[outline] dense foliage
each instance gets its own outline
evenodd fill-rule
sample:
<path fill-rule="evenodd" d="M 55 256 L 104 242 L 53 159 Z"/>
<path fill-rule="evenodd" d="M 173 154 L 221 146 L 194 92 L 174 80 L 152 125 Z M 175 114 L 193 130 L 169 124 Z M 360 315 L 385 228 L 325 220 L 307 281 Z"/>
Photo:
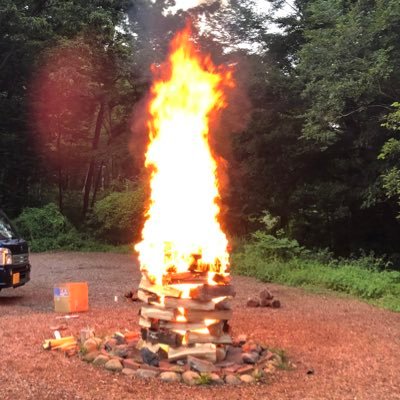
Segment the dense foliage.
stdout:
<path fill-rule="evenodd" d="M 94 237 L 103 242 L 114 244 L 119 244 L 135 242 L 140 238 L 144 211 L 144 192 L 140 188 L 133 191 L 115 192 L 98 201 L 93 208 L 92 215 L 89 219 L 88 223 L 90 226 Z"/>
<path fill-rule="evenodd" d="M 173 1 L 91 0 L 2 0 L 0 10 L 0 153 L 2 161 L 0 176 L 0 205 L 11 217 L 17 217 L 25 208 L 42 207 L 53 202 L 61 214 L 55 218 L 54 205 L 41 208 L 50 221 L 63 223 L 83 236 L 112 243 L 133 242 L 142 223 L 143 197 L 131 187 L 145 187 L 142 169 L 146 114 L 143 108 L 150 79 L 150 65 L 164 58 L 170 37 L 185 24 L 185 17 L 204 21 L 195 39 L 218 61 L 236 65 L 237 90 L 230 94 L 230 108 L 225 111 L 213 138 L 216 153 L 228 161 L 229 184 L 222 185 L 223 222 L 232 236 L 246 236 L 260 228 L 260 216 L 269 214 L 276 222 L 267 236 L 254 237 L 258 254 L 266 243 L 282 255 L 307 248 L 328 248 L 340 257 L 363 250 L 391 256 L 392 268 L 398 264 L 400 177 L 398 132 L 400 128 L 400 3 L 396 0 L 295 0 L 289 3 L 279 0 L 267 1 L 275 11 L 287 6 L 285 16 L 259 10 L 253 0 L 206 3 L 192 10 L 173 14 L 166 12 Z M 18 220 L 27 237 L 36 239 L 34 212 L 27 209 Z M 269 30 L 271 23 L 280 29 Z"/>

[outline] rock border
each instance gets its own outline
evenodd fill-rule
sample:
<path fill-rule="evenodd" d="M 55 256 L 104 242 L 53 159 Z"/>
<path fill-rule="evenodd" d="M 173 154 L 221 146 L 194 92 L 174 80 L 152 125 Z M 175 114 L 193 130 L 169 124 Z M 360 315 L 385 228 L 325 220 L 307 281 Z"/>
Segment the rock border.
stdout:
<path fill-rule="evenodd" d="M 239 335 L 232 345 L 217 347 L 217 362 L 215 363 L 189 356 L 186 360 L 180 360 L 173 362 L 167 361 L 165 353 L 159 345 L 155 345 L 150 348 L 146 347 L 138 336 L 134 338 L 131 333 L 125 335 L 118 332 L 112 336 L 104 338 L 92 337 L 84 341 L 80 346 L 79 357 L 86 362 L 114 373 L 120 373 L 127 376 L 145 379 L 152 379 L 157 378 L 164 382 L 185 384 L 190 386 L 205 385 L 234 385 L 261 383 L 265 383 L 268 377 L 279 369 L 289 370 L 294 368 L 294 364 L 289 360 L 283 350 L 270 348 L 251 339 L 247 339 L 247 335 Z"/>

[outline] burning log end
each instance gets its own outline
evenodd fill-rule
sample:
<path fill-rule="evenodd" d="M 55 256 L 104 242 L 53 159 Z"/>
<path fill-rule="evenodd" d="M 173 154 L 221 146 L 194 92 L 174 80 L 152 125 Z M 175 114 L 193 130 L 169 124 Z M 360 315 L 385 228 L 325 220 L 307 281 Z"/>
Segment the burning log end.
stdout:
<path fill-rule="evenodd" d="M 234 297 L 236 293 L 232 285 L 209 285 L 207 284 L 190 290 L 190 297 L 199 301 L 203 301 L 204 302 L 212 300 L 214 298 L 227 296 Z"/>
<path fill-rule="evenodd" d="M 221 336 L 223 332 L 223 324 L 222 322 L 219 322 L 212 324 L 207 327 L 210 334 L 210 335 L 215 336 Z"/>
<path fill-rule="evenodd" d="M 177 333 L 168 330 L 164 331 L 141 328 L 142 339 L 149 342 L 153 344 L 163 343 L 169 346 L 177 347 L 182 345 L 183 336 Z"/>
<path fill-rule="evenodd" d="M 215 309 L 218 310 L 231 310 L 231 304 L 229 298 L 227 298 L 215 304 Z"/>
<path fill-rule="evenodd" d="M 156 294 L 143 290 L 139 289 L 141 290 L 138 290 L 137 295 L 138 299 L 145 303 L 149 304 L 154 303 L 159 303 L 159 296 L 156 295 Z"/>
<path fill-rule="evenodd" d="M 228 285 L 231 281 L 231 277 L 226 275 L 223 275 L 218 273 L 213 277 L 213 281 L 219 284 Z"/>

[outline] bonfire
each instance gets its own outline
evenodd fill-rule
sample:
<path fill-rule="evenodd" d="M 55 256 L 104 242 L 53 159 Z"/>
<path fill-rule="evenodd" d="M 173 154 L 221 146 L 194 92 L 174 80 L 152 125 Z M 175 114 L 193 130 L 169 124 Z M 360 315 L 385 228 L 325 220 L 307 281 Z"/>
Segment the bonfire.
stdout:
<path fill-rule="evenodd" d="M 234 85 L 230 69 L 215 66 L 209 57 L 200 53 L 191 38 L 191 32 L 188 26 L 173 39 L 168 60 L 158 68 L 154 68 L 155 80 L 151 90 L 148 127 L 149 139 L 146 154 L 146 166 L 150 173 L 150 196 L 141 242 L 136 245 L 142 276 L 138 293 L 139 299 L 145 303 L 140 309 L 140 322 L 143 347 L 159 344 L 171 361 L 194 356 L 215 362 L 217 358 L 217 348 L 231 343 L 229 320 L 233 314 L 229 300 L 236 294 L 230 284 L 228 240 L 220 224 L 220 198 L 217 163 L 210 146 L 210 122 L 217 112 L 227 106 L 225 90 Z"/>

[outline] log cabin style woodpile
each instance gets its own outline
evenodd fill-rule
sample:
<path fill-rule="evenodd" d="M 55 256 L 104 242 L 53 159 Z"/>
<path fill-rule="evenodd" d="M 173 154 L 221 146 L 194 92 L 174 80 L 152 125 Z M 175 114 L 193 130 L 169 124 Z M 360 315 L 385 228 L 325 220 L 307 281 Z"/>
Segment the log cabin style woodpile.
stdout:
<path fill-rule="evenodd" d="M 140 310 L 141 337 L 145 345 L 161 344 L 168 356 L 168 360 L 174 361 L 189 356 L 202 357 L 214 362 L 216 361 L 217 348 L 232 343 L 229 321 L 232 316 L 232 312 L 230 300 L 235 296 L 235 290 L 231 284 L 229 276 L 216 273 L 187 271 L 182 273 L 169 273 L 163 277 L 163 285 L 158 285 L 150 282 L 144 274 L 139 286 L 138 297 L 144 304 Z"/>

